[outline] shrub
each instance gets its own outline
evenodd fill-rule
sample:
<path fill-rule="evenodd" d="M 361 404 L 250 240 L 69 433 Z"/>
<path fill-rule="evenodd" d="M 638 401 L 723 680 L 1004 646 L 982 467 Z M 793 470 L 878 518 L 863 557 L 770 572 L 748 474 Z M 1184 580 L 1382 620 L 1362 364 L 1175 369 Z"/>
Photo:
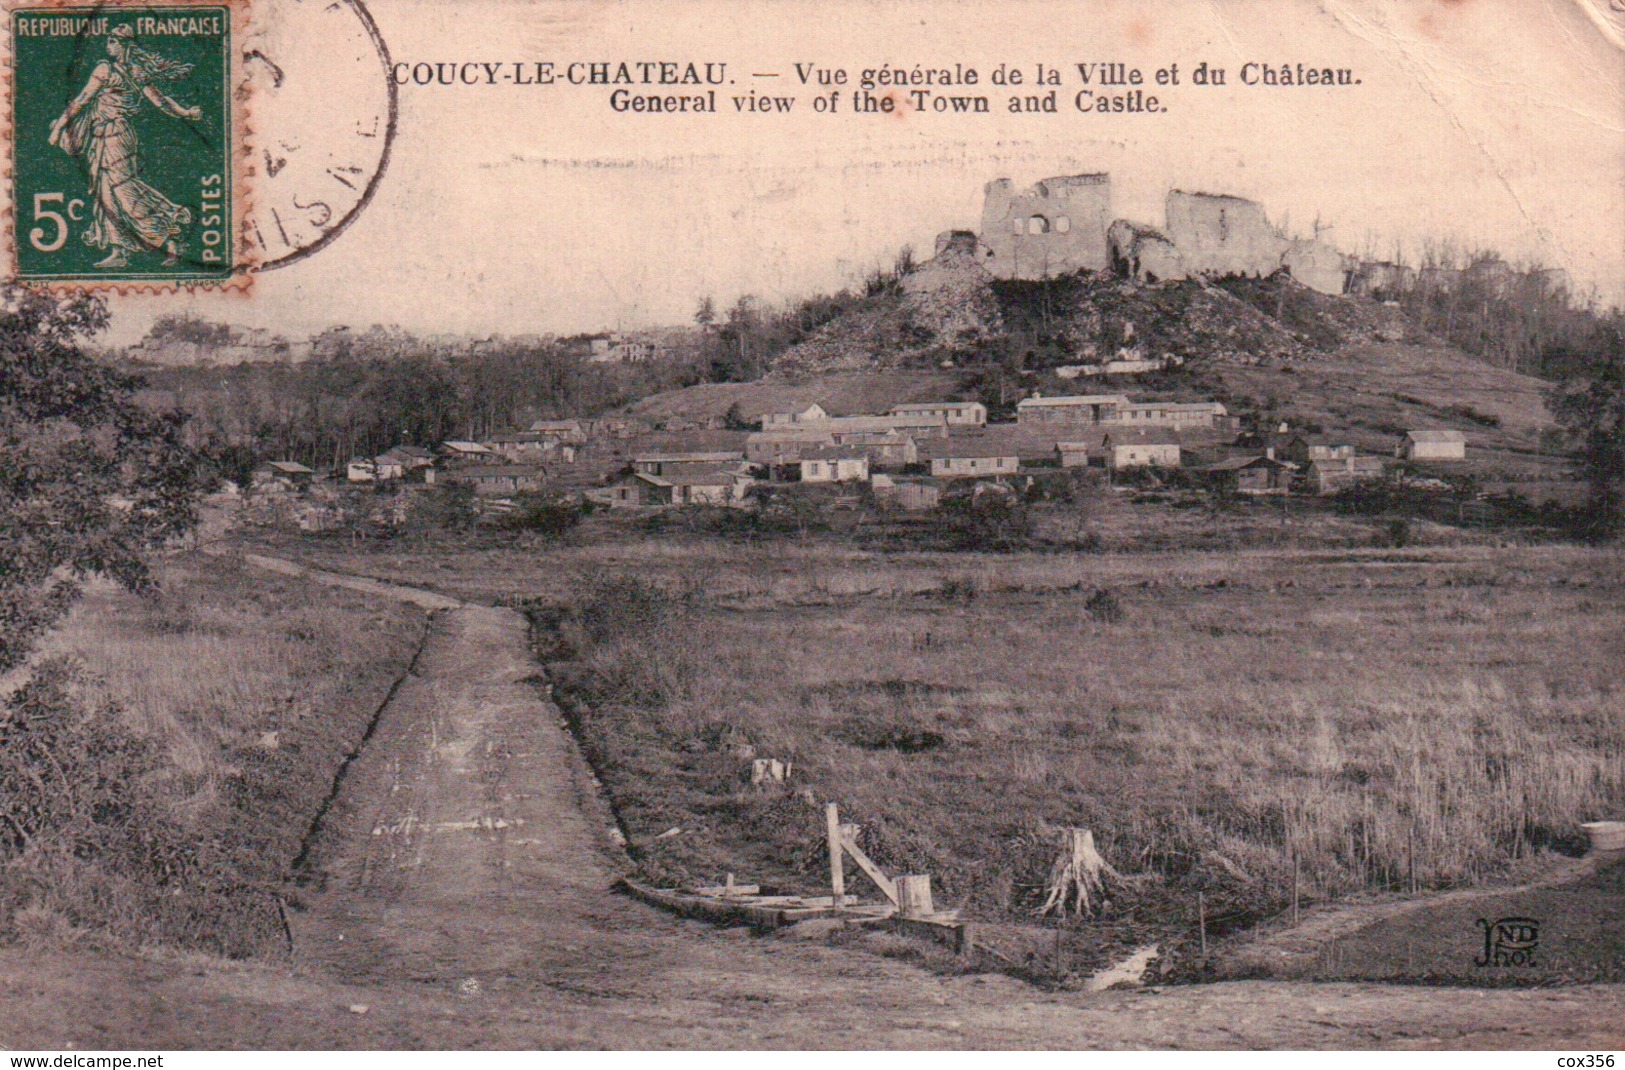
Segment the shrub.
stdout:
<path fill-rule="evenodd" d="M 589 512 L 591 507 L 573 502 L 544 499 L 529 499 L 521 503 L 520 507 L 502 519 L 501 526 L 509 530 L 533 532 L 549 539 L 561 538 L 577 527 Z"/>
<path fill-rule="evenodd" d="M 1084 608 L 1095 620 L 1105 623 L 1115 623 L 1124 619 L 1124 611 L 1118 597 L 1110 589 L 1098 589 L 1086 600 Z"/>
<path fill-rule="evenodd" d="M 1002 493 L 989 492 L 980 494 L 967 494 L 945 499 L 932 516 L 932 532 L 946 549 L 961 551 L 1012 551 L 1024 548 L 1032 541 L 1034 522 L 1027 506 Z"/>
<path fill-rule="evenodd" d="M 160 752 L 151 740 L 127 728 L 116 706 L 87 706 L 76 690 L 72 663 L 59 659 L 40 664 L 31 681 L 6 700 L 6 720 L 0 723 L 0 934 L 13 937 L 94 929 L 128 940 L 156 938 L 227 954 L 249 954 L 257 943 L 244 919 L 259 914 L 262 928 L 278 925 L 270 898 L 245 883 L 215 842 L 200 842 L 170 817 Z"/>

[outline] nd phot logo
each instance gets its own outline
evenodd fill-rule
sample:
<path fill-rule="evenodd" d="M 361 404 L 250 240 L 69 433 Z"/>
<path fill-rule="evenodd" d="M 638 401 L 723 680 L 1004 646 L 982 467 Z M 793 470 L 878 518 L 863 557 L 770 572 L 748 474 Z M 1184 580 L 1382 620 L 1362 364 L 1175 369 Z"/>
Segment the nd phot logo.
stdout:
<path fill-rule="evenodd" d="M 1492 921 L 1481 918 L 1475 923 L 1483 930 L 1484 948 L 1483 956 L 1474 960 L 1478 967 L 1531 967 L 1535 965 L 1535 953 L 1538 945 L 1539 923 L 1536 919 L 1524 917 L 1508 917 Z"/>

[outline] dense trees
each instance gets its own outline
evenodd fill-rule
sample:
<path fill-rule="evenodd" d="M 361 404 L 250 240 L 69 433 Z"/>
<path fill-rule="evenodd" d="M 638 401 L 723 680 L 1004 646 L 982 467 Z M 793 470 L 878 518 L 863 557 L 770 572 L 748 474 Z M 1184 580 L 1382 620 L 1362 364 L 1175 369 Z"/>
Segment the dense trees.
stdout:
<path fill-rule="evenodd" d="M 107 311 L 100 299 L 83 295 L 62 298 L 12 287 L 0 292 L 0 672 L 20 665 L 36 639 L 68 609 L 86 575 L 104 574 L 133 589 L 151 582 L 143 554 L 192 527 L 205 481 L 198 455 L 184 442 L 182 415 L 152 412 L 135 401 L 140 382 L 88 357 L 80 345 L 106 325 Z"/>
<path fill-rule="evenodd" d="M 354 457 L 374 455 L 400 443 L 429 446 L 448 439 L 480 439 L 535 418 L 593 415 L 646 394 L 699 381 L 692 353 L 655 365 L 593 364 L 580 355 L 580 346 L 553 339 L 498 339 L 472 343 L 429 340 L 377 327 L 364 332 L 335 329 L 314 338 L 311 358 L 301 363 L 153 369 L 146 375 L 155 391 L 153 401 L 193 413 L 193 440 L 218 460 L 224 473 L 239 479 L 248 459 L 287 458 L 324 471 L 340 467 Z"/>
<path fill-rule="evenodd" d="M 1574 439 L 1576 460 L 1590 488 L 1582 532 L 1591 538 L 1606 539 L 1625 533 L 1625 326 L 1618 315 L 1597 324 L 1587 339 L 1564 347 L 1552 357 L 1575 370 L 1547 399 L 1557 420 Z"/>

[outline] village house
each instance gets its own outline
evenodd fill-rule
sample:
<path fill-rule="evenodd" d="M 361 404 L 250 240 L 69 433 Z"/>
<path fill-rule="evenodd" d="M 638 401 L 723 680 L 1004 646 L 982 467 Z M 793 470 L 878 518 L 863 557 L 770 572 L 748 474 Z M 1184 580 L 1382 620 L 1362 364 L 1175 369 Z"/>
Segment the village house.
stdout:
<path fill-rule="evenodd" d="M 1101 422 L 1180 429 L 1185 428 L 1210 428 L 1224 426 L 1228 421 L 1228 414 L 1224 404 L 1217 402 L 1183 403 L 1161 402 L 1131 403 L 1119 407 Z"/>
<path fill-rule="evenodd" d="M 613 484 L 601 498 L 613 508 L 705 505 L 724 506 L 733 505 L 742 500 L 753 480 L 740 472 L 714 468 L 661 475 L 638 472 L 627 476 Z"/>
<path fill-rule="evenodd" d="M 567 463 L 573 462 L 579 444 L 577 440 L 558 435 L 528 431 L 508 431 L 491 436 L 484 444 L 497 454 L 510 463 L 538 463 L 554 457 Z"/>
<path fill-rule="evenodd" d="M 376 456 L 379 462 L 398 462 L 410 472 L 415 468 L 434 468 L 434 450 L 428 450 L 420 446 L 393 446 Z"/>
<path fill-rule="evenodd" d="M 805 483 L 826 483 L 867 482 L 870 477 L 870 458 L 863 449 L 855 447 L 829 447 L 805 452 L 799 462 L 800 480 Z"/>
<path fill-rule="evenodd" d="M 566 442 L 579 443 L 585 440 L 586 436 L 585 430 L 580 421 L 574 419 L 533 421 L 526 429 L 527 434 L 536 435 L 562 443 Z"/>
<path fill-rule="evenodd" d="M 1360 482 L 1383 478 L 1387 465 L 1381 457 L 1362 457 L 1351 454 L 1347 457 L 1316 459 L 1309 463 L 1306 477 L 1308 490 L 1320 495 L 1332 494 Z"/>
<path fill-rule="evenodd" d="M 1128 397 L 1121 395 L 1085 395 L 1046 397 L 1036 394 L 1017 403 L 1016 411 L 1017 423 L 1023 425 L 1058 423 L 1084 423 L 1095 424 L 1113 420 L 1119 410 L 1131 404 Z"/>
<path fill-rule="evenodd" d="M 918 448 L 913 438 L 895 431 L 853 431 L 833 433 L 835 444 L 839 446 L 859 449 L 867 455 L 874 466 L 900 466 L 916 463 L 918 459 Z"/>
<path fill-rule="evenodd" d="M 807 451 L 836 446 L 836 438 L 828 430 L 803 428 L 784 427 L 769 431 L 752 433 L 746 438 L 744 456 L 750 463 L 770 467 L 797 464 Z"/>
<path fill-rule="evenodd" d="M 618 333 L 588 338 L 587 360 L 594 363 L 645 363 L 658 359 L 661 351 L 655 343 L 622 336 Z"/>
<path fill-rule="evenodd" d="M 1083 440 L 1071 440 L 1056 442 L 1055 451 L 1062 468 L 1088 467 L 1092 464 L 1103 465 L 1105 460 L 1105 453 L 1103 445 L 1103 436 L 1096 436 L 1093 441 Z"/>
<path fill-rule="evenodd" d="M 1286 494 L 1290 488 L 1291 478 L 1296 466 L 1290 463 L 1263 456 L 1241 456 L 1227 459 L 1195 469 L 1211 484 L 1234 493 L 1255 494 Z"/>
<path fill-rule="evenodd" d="M 930 452 L 930 475 L 939 478 L 992 478 L 1016 475 L 1020 464 L 1019 452 L 1007 442 L 998 441 L 986 442 L 973 440 L 955 439 L 943 444 L 934 444 Z"/>
<path fill-rule="evenodd" d="M 950 426 L 984 426 L 987 422 L 988 415 L 986 405 L 973 401 L 912 403 L 893 405 L 887 410 L 887 414 L 893 416 L 940 416 Z"/>
<path fill-rule="evenodd" d="M 361 474 L 365 474 L 369 464 L 373 482 L 405 481 L 413 483 L 431 484 L 435 482 L 435 458 L 432 452 L 421 447 L 400 445 L 370 459 L 361 459 Z M 356 478 L 356 461 L 352 461 L 348 475 L 351 482 L 364 482 L 368 480 Z"/>
<path fill-rule="evenodd" d="M 761 417 L 761 427 L 764 431 L 783 428 L 790 428 L 799 425 L 820 423 L 830 418 L 830 413 L 815 401 L 803 410 L 774 413 L 763 413 Z"/>
<path fill-rule="evenodd" d="M 450 463 L 495 464 L 501 463 L 501 457 L 485 445 L 473 441 L 452 440 L 441 443 L 439 450 L 440 456 Z"/>
<path fill-rule="evenodd" d="M 864 415 L 841 417 L 832 417 L 815 425 L 838 436 L 843 434 L 896 432 L 909 435 L 917 440 L 924 438 L 946 438 L 949 434 L 947 419 L 939 414 L 900 414 L 877 416 Z"/>
<path fill-rule="evenodd" d="M 1396 458 L 1413 461 L 1457 461 L 1465 459 L 1466 436 L 1461 431 L 1442 429 L 1409 430 L 1396 449 Z"/>
<path fill-rule="evenodd" d="M 1236 448 L 1254 453 L 1260 453 L 1269 458 L 1291 462 L 1302 467 L 1316 461 L 1346 460 L 1357 455 L 1357 448 L 1343 439 L 1323 434 L 1315 434 L 1293 429 L 1284 423 L 1274 430 L 1249 432 L 1236 437 Z"/>
<path fill-rule="evenodd" d="M 692 470 L 697 467 L 723 468 L 737 465 L 745 460 L 744 452 L 729 450 L 695 450 L 693 451 L 668 452 L 637 454 L 633 457 L 632 466 L 635 472 L 648 475 L 663 476 Z"/>
<path fill-rule="evenodd" d="M 1102 447 L 1107 467 L 1114 470 L 1136 467 L 1179 467 L 1181 446 L 1178 435 L 1166 429 L 1136 429 L 1113 429 L 1103 434 Z M 1065 453 L 1062 458 L 1065 465 Z"/>
<path fill-rule="evenodd" d="M 309 486 L 317 478 L 314 470 L 300 463 L 286 460 L 264 462 L 251 472 L 251 484 L 256 489 L 296 489 Z"/>
<path fill-rule="evenodd" d="M 544 486 L 545 474 L 539 467 L 520 465 L 485 464 L 461 470 L 447 477 L 447 482 L 467 485 L 472 487 L 477 496 L 503 496 L 540 490 Z"/>

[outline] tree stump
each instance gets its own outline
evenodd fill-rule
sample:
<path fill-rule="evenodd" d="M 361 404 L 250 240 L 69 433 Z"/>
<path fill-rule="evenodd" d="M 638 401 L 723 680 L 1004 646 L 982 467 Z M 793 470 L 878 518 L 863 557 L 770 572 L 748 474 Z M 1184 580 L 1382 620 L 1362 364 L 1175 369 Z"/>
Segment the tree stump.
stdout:
<path fill-rule="evenodd" d="M 1089 893 L 1104 894 L 1103 874 L 1118 880 L 1124 879 L 1097 851 L 1092 830 L 1078 828 L 1063 829 L 1063 851 L 1052 867 L 1046 886 L 1046 901 L 1037 913 L 1041 918 L 1055 911 L 1061 917 L 1066 916 L 1068 899 L 1072 898 L 1074 915 L 1093 913 Z"/>
<path fill-rule="evenodd" d="M 754 786 L 783 783 L 788 775 L 788 769 L 785 764 L 777 759 L 753 759 L 752 764 L 750 782 Z"/>

